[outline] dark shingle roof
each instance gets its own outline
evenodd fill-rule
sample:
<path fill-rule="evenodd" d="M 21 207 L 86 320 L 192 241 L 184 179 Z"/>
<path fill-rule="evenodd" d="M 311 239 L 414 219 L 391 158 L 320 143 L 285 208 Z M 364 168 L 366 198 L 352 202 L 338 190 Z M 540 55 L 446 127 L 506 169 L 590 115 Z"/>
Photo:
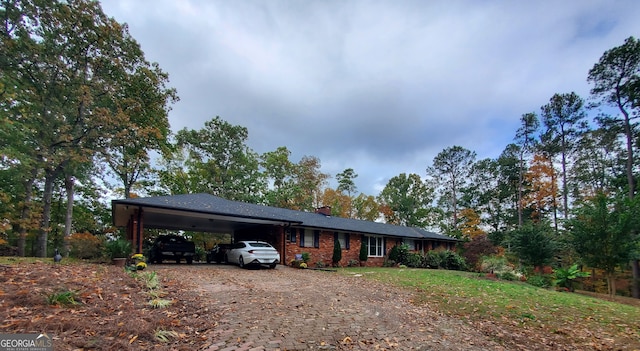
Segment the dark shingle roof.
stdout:
<path fill-rule="evenodd" d="M 401 226 L 369 221 L 329 216 L 317 213 L 305 212 L 229 200 L 208 194 L 187 194 L 181 195 L 113 200 L 113 206 L 122 205 L 142 206 L 160 209 L 165 209 L 194 212 L 204 214 L 231 216 L 241 218 L 287 222 L 295 226 L 305 227 L 328 230 L 382 235 L 415 239 L 427 239 L 449 241 L 457 241 L 457 239 L 418 228 Z"/>

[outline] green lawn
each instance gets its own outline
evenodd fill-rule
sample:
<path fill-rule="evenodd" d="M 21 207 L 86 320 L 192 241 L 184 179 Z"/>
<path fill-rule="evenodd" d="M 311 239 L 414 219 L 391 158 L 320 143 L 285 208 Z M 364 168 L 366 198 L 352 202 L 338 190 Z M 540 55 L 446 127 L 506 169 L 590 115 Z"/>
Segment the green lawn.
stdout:
<path fill-rule="evenodd" d="M 475 273 L 428 269 L 374 268 L 358 267 L 341 269 L 340 274 L 361 274 L 366 278 L 409 288 L 417 292 L 413 300 L 416 305 L 427 304 L 432 308 L 449 315 L 471 320 L 490 320 L 511 325 L 526 325 L 554 333 L 568 326 L 583 328 L 596 332 L 609 329 L 612 333 L 632 337 L 640 337 L 640 308 L 572 293 L 542 289 L 520 282 L 494 281 Z"/>

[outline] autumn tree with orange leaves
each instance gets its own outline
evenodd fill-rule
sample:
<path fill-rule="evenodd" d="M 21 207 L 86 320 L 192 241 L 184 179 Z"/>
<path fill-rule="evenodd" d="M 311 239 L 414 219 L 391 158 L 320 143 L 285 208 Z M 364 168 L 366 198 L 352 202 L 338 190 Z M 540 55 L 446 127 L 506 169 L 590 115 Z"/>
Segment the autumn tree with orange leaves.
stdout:
<path fill-rule="evenodd" d="M 555 224 L 557 219 L 554 211 L 557 206 L 558 189 L 556 172 L 550 159 L 544 155 L 538 153 L 534 155 L 531 165 L 525 175 L 525 182 L 530 185 L 528 191 L 523 196 L 522 206 L 532 209 L 531 218 L 534 222 L 539 222 L 544 219 L 545 215 L 549 213 L 554 213 L 553 219 Z"/>

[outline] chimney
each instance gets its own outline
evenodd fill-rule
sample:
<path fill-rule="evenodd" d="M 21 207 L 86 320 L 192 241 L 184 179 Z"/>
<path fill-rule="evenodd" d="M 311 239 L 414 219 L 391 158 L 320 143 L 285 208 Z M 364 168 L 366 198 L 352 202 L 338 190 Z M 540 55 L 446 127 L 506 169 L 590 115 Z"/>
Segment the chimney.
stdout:
<path fill-rule="evenodd" d="M 322 214 L 326 216 L 331 216 L 331 207 L 329 206 L 323 206 L 316 209 L 315 213 Z"/>

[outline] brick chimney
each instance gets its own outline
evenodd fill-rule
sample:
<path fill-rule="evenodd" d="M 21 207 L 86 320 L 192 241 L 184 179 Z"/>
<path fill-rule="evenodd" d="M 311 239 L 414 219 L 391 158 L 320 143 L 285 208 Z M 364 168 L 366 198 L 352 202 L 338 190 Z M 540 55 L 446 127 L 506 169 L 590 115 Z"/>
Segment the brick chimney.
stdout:
<path fill-rule="evenodd" d="M 326 216 L 331 216 L 331 207 L 329 206 L 324 206 L 317 208 L 315 211 L 315 213 L 322 214 Z"/>

